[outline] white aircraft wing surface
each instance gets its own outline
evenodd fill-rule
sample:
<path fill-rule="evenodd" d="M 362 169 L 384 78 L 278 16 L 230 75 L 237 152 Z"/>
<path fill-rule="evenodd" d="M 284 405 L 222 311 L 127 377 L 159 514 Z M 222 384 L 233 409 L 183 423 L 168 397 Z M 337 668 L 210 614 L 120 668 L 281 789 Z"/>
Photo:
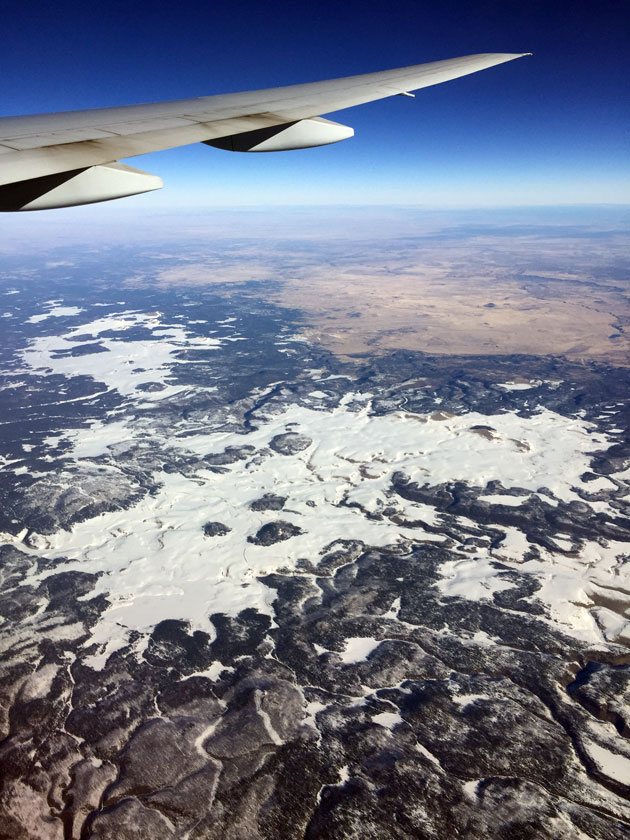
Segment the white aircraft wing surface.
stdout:
<path fill-rule="evenodd" d="M 120 163 L 120 159 L 198 142 L 233 151 L 278 151 L 323 145 L 351 137 L 354 130 L 319 116 L 391 96 L 403 94 L 464 76 L 529 54 L 490 53 L 470 56 L 320 82 L 168 102 L 28 116 L 0 117 L 0 211 L 33 210 L 98 202 L 161 188 L 162 179 Z"/>

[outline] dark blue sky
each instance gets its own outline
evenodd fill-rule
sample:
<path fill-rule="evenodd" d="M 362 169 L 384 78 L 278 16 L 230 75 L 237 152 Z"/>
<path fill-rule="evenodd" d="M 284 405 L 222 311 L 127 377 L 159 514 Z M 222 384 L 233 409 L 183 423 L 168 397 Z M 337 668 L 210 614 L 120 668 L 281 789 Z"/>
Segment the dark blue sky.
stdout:
<path fill-rule="evenodd" d="M 354 125 L 357 135 L 353 140 L 328 148 L 277 155 L 234 155 L 199 146 L 136 158 L 133 164 L 162 175 L 170 191 L 139 199 L 145 204 L 188 204 L 318 202 L 457 204 L 611 202 L 630 201 L 630 2 L 624 0 L 553 2 L 398 0 L 391 3 L 196 2 L 91 4 L 34 2 L 12 5 L 2 16 L 3 48 L 1 61 L 2 113 L 11 114 L 144 102 L 309 81 L 482 52 L 533 52 L 535 56 L 421 92 L 414 101 L 399 97 L 337 114 L 334 119 Z"/>

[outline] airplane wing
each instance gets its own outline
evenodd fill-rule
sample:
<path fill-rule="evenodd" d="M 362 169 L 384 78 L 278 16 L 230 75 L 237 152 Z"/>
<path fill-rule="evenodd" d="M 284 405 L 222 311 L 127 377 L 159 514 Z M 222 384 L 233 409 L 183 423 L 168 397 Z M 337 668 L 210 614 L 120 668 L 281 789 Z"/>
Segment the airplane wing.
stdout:
<path fill-rule="evenodd" d="M 103 201 L 158 189 L 163 183 L 158 177 L 120 163 L 120 159 L 198 142 L 233 151 L 278 151 L 323 145 L 351 137 L 354 129 L 320 118 L 325 114 L 455 79 L 529 54 L 490 53 L 473 55 L 391 70 L 319 82 L 254 91 L 151 104 L 37 115 L 0 118 L 0 211 L 48 209 Z"/>

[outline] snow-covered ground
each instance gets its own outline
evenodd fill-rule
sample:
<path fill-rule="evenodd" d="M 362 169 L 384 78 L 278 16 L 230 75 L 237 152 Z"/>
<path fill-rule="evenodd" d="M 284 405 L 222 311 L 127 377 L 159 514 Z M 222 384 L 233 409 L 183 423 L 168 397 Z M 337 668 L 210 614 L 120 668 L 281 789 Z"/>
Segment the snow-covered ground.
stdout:
<path fill-rule="evenodd" d="M 610 441 L 581 417 L 568 417 L 544 408 L 527 417 L 509 411 L 495 414 L 397 411 L 375 416 L 370 393 L 348 393 L 337 402 L 311 406 L 296 401 L 258 414 L 250 432 L 208 430 L 194 433 L 176 427 L 162 445 L 177 449 L 187 461 L 220 454 L 229 447 L 251 447 L 247 456 L 217 472 L 200 466 L 194 473 L 162 472 L 156 464 L 153 479 L 160 488 L 129 508 L 103 514 L 46 537 L 31 537 L 31 550 L 45 557 L 67 557 L 66 567 L 99 574 L 95 592 L 105 594 L 110 604 L 92 635 L 101 648 L 92 665 L 103 664 L 108 654 L 126 643 L 130 630 L 148 633 L 157 622 L 168 618 L 188 621 L 193 628 L 214 632 L 208 616 L 217 612 L 234 615 L 249 606 L 273 616 L 273 593 L 257 578 L 269 572 L 295 568 L 299 559 L 316 562 L 336 539 L 355 540 L 374 547 L 445 542 L 438 529 L 443 517 L 431 505 L 405 500 L 392 491 L 392 477 L 398 472 L 417 484 L 433 486 L 458 480 L 480 489 L 480 501 L 516 508 L 542 489 L 548 503 L 580 501 L 578 490 L 590 492 L 597 488 L 582 480 L 593 454 L 609 447 Z M 523 531 L 508 525 L 501 546 L 470 548 L 442 566 L 438 588 L 445 598 L 486 599 L 515 585 L 498 561 L 535 577 L 541 586 L 537 595 L 547 606 L 552 620 L 577 636 L 593 642 L 628 638 L 628 621 L 590 597 L 596 588 L 618 589 L 621 559 L 627 547 L 620 543 L 587 542 L 576 555 L 568 535 L 556 537 L 559 552 L 540 547 L 537 559 L 523 560 L 531 545 Z M 64 336 L 37 337 L 21 355 L 27 371 L 47 370 L 69 377 L 88 376 L 119 392 L 136 406 L 176 396 L 183 387 L 173 383 L 172 372 L 180 351 L 192 352 L 212 350 L 241 336 L 197 336 L 183 326 L 165 322 L 161 314 L 124 310 L 73 326 Z M 142 444 L 148 428 L 131 411 L 124 416 L 104 417 L 64 435 L 69 463 L 119 453 L 121 445 Z M 282 520 L 300 531 L 270 546 L 250 541 L 262 525 Z M 290 432 L 302 435 L 308 444 L 290 456 L 269 447 L 274 437 Z M 250 504 L 267 493 L 287 498 L 283 511 L 253 511 Z M 67 355 L 88 337 L 104 348 L 105 352 Z M 221 522 L 230 530 L 212 538 L 203 534 L 206 522 Z M 521 494 L 482 492 L 492 480 Z M 47 315 L 76 314 L 52 301 Z M 124 335 L 137 327 L 149 331 L 150 337 Z M 309 391 L 318 403 L 328 397 L 324 391 Z M 137 390 L 150 383 L 162 390 Z M 608 510 L 607 502 L 597 501 L 598 510 Z"/>
<path fill-rule="evenodd" d="M 23 360 L 28 367 L 36 371 L 45 370 L 68 377 L 89 376 L 125 396 L 139 396 L 138 386 L 161 385 L 161 390 L 142 393 L 143 401 L 163 400 L 183 390 L 182 386 L 169 384 L 168 379 L 177 352 L 206 351 L 220 347 L 224 341 L 240 340 L 238 335 L 220 339 L 210 336 L 198 336 L 178 325 L 164 324 L 160 314 L 129 311 L 122 311 L 73 327 L 63 336 L 38 336 L 23 354 Z M 90 336 L 104 351 L 80 355 L 69 355 L 81 347 L 76 337 Z M 118 335 L 112 337 L 111 332 L 122 332 L 139 327 L 150 331 L 151 338 L 126 340 Z M 64 314 L 75 314 L 81 311 L 75 307 L 64 307 Z M 49 317 L 54 312 L 34 318 Z M 195 360 L 187 359 L 187 365 Z"/>
<path fill-rule="evenodd" d="M 399 412 L 373 417 L 368 399 L 360 411 L 349 409 L 361 396 L 353 394 L 332 410 L 315 410 L 295 404 L 280 413 L 261 418 L 256 429 L 247 434 L 212 432 L 170 441 L 185 451 L 201 456 L 245 445 L 255 447 L 250 456 L 219 473 L 200 468 L 192 477 L 173 472 L 155 475 L 162 487 L 130 509 L 107 513 L 41 540 L 41 555 L 68 557 L 68 568 L 101 574 L 95 591 L 105 593 L 111 604 L 93 635 L 107 653 L 125 644 L 129 630 L 149 631 L 159 620 L 174 618 L 189 621 L 193 627 L 213 632 L 208 616 L 216 611 L 232 614 L 251 606 L 273 616 L 273 593 L 256 578 L 266 573 L 295 566 L 299 558 L 317 560 L 335 538 L 353 539 L 378 547 L 421 540 L 442 541 L 441 535 L 424 531 L 417 522 L 440 522 L 432 507 L 403 500 L 391 493 L 391 475 L 400 470 L 419 483 L 437 484 L 457 478 L 483 487 L 490 480 L 531 491 L 546 485 L 559 499 L 572 500 L 588 465 L 588 454 L 607 445 L 603 436 L 593 434 L 588 424 L 544 410 L 528 420 L 509 413 L 487 417 L 470 413 L 444 419 Z M 563 627 L 591 641 L 624 635 L 625 623 L 604 607 L 595 610 L 589 596 L 590 586 L 616 586 L 622 544 L 589 543 L 581 557 L 567 557 L 544 550 L 542 559 L 521 562 L 529 542 L 521 531 L 511 527 L 499 549 L 483 548 L 443 565 L 442 594 L 470 599 L 487 598 L 514 585 L 496 565 L 496 560 L 511 562 L 543 583 L 539 595 Z M 134 426 L 117 421 L 73 432 L 75 458 L 97 455 L 120 443 L 122 437 L 134 435 Z M 298 527 L 303 532 L 267 547 L 249 542 L 263 524 L 281 519 Z M 313 443 L 294 455 L 283 455 L 268 448 L 273 437 L 291 431 L 307 436 Z M 267 493 L 288 497 L 284 511 L 253 511 L 249 504 Z M 388 517 L 365 516 L 394 505 L 413 527 L 397 525 Z M 223 536 L 205 537 L 203 527 L 207 521 L 219 521 L 232 529 Z M 482 420 L 497 430 L 492 439 L 470 432 Z"/>

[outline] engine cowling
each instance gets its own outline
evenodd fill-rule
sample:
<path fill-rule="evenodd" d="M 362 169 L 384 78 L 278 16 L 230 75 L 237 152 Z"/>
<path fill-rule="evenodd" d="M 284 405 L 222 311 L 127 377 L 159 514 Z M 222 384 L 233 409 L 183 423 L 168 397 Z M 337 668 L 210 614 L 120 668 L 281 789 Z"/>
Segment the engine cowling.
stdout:
<path fill-rule="evenodd" d="M 269 127 L 204 141 L 206 145 L 225 150 L 239 152 L 270 152 L 302 149 L 326 145 L 354 137 L 354 129 L 350 127 L 322 118 L 313 118 Z"/>
<path fill-rule="evenodd" d="M 0 211 L 40 210 L 66 207 L 101 202 L 148 192 L 163 187 L 161 178 L 121 163 L 113 163 L 75 170 L 0 186 Z"/>

